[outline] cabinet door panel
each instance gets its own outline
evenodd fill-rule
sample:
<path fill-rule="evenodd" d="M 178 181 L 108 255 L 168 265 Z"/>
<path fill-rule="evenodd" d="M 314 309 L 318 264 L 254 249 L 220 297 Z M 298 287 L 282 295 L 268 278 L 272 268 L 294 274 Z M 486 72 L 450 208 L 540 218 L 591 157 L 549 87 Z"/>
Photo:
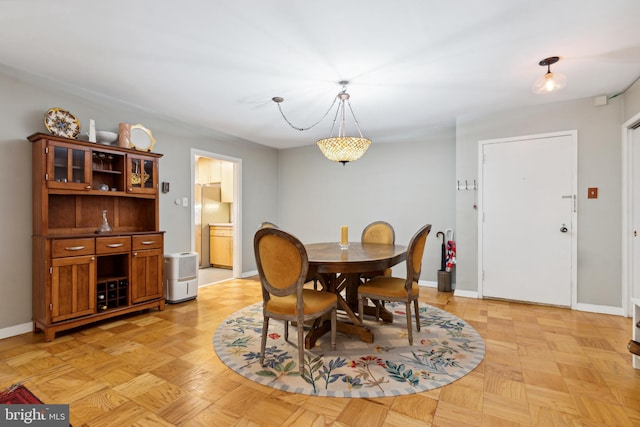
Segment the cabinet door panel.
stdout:
<path fill-rule="evenodd" d="M 95 313 L 95 279 L 96 273 L 94 256 L 82 256 L 78 257 L 61 258 L 52 260 L 51 295 L 51 315 L 54 322 Z"/>
<path fill-rule="evenodd" d="M 163 287 L 163 269 L 164 261 L 163 252 L 160 248 L 156 250 L 149 250 L 133 252 L 131 268 L 131 294 L 133 303 L 137 303 L 164 296 Z"/>
<path fill-rule="evenodd" d="M 155 158 L 151 158 L 140 155 L 129 154 L 127 157 L 127 175 L 126 179 L 127 183 L 127 192 L 131 193 L 152 194 L 157 194 L 158 182 L 157 160 Z"/>
<path fill-rule="evenodd" d="M 86 147 L 82 147 L 64 143 L 49 141 L 47 149 L 48 156 L 47 167 L 47 187 L 72 190 L 87 190 L 91 189 L 90 175 L 91 167 L 91 163 L 90 150 Z"/>

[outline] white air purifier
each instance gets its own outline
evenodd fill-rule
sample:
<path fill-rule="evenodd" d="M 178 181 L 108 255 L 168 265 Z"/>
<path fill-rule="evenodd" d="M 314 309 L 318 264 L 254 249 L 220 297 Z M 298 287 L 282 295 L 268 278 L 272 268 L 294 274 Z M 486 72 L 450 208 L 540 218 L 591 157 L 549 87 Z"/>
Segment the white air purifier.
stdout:
<path fill-rule="evenodd" d="M 197 298 L 198 284 L 198 254 L 194 252 L 181 252 L 183 253 L 165 254 L 164 263 L 164 282 L 165 300 L 169 303 L 177 303 Z"/>

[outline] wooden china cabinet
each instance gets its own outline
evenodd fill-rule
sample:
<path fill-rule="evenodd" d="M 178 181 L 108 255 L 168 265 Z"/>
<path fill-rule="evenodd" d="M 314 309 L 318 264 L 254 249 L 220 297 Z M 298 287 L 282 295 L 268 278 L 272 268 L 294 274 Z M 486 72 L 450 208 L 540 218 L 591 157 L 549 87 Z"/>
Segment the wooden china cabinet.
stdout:
<path fill-rule="evenodd" d="M 34 331 L 43 330 L 47 342 L 53 340 L 57 332 L 127 313 L 153 308 L 164 309 L 163 274 L 163 232 L 159 230 L 158 163 L 161 154 L 144 152 L 36 133 L 27 138 L 33 145 L 33 274 L 32 291 Z M 111 231 L 96 232 L 103 223 L 104 211 Z"/>

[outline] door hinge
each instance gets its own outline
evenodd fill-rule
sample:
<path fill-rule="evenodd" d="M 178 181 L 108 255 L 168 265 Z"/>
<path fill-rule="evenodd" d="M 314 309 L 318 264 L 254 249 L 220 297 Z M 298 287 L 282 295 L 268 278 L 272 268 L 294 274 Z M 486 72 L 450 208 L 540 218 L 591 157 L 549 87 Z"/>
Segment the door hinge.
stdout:
<path fill-rule="evenodd" d="M 49 274 L 53 274 L 53 269 L 51 266 L 49 269 Z"/>
<path fill-rule="evenodd" d="M 48 175 L 48 173 L 45 173 L 45 181 L 48 181 L 49 180 Z"/>
<path fill-rule="evenodd" d="M 49 310 L 52 311 L 53 307 L 51 303 L 49 305 Z"/>
<path fill-rule="evenodd" d="M 46 147 L 45 148 L 44 150 L 46 155 L 47 154 L 49 153 L 49 147 L 48 146 Z"/>

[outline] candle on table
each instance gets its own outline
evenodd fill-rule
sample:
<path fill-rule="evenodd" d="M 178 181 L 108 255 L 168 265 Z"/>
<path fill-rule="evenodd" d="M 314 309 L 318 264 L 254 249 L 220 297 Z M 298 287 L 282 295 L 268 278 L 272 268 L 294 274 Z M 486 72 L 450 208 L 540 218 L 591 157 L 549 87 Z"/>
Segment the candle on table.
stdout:
<path fill-rule="evenodd" d="M 341 237 L 340 244 L 343 245 L 347 245 L 348 243 L 348 227 L 346 226 L 341 226 Z"/>

